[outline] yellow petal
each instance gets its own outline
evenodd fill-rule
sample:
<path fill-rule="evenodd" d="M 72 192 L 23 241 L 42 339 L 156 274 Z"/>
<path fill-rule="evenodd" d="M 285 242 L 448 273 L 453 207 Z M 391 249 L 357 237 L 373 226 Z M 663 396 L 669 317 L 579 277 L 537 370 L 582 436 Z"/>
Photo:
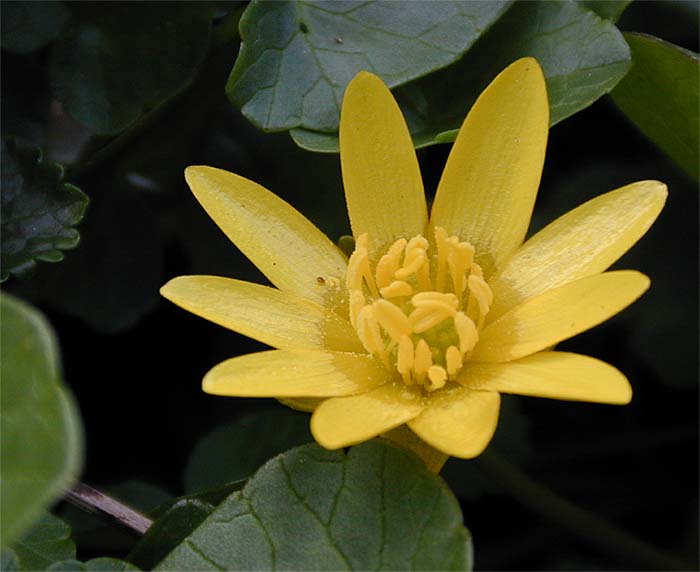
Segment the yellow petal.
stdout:
<path fill-rule="evenodd" d="M 240 356 L 222 362 L 210 370 L 203 379 L 203 390 L 209 394 L 245 397 L 327 397 L 352 395 L 368 391 L 385 382 L 389 374 L 380 362 L 369 356 L 349 353 L 295 350 L 273 350 Z"/>
<path fill-rule="evenodd" d="M 362 352 L 363 348 L 353 328 L 347 321 L 320 305 L 276 289 L 252 283 L 214 276 L 183 276 L 173 279 L 160 289 L 162 295 L 179 306 L 210 321 L 277 348 L 284 349 L 324 349 L 340 351 Z"/>
<path fill-rule="evenodd" d="M 634 183 L 592 199 L 554 221 L 527 241 L 505 264 L 504 268 L 488 283 L 494 295 L 494 301 L 486 321 L 492 321 L 511 308 L 528 298 L 577 279 L 604 271 L 644 235 L 659 214 L 664 205 L 667 195 L 666 185 L 656 181 L 643 181 Z"/>
<path fill-rule="evenodd" d="M 615 271 L 584 278 L 546 292 L 526 301 L 512 309 L 490 324 L 481 332 L 480 339 L 473 351 L 471 359 L 476 361 L 497 362 L 510 361 L 539 351 L 591 328 L 615 315 L 639 297 L 649 286 L 650 282 L 647 277 L 637 271 Z"/>
<path fill-rule="evenodd" d="M 341 298 L 347 264 L 345 256 L 323 233 L 290 205 L 256 183 L 232 173 L 206 166 L 197 166 L 186 169 L 185 176 L 192 191 L 209 215 L 229 238 L 265 275 L 278 288 L 327 306 L 334 306 Z"/>
<path fill-rule="evenodd" d="M 467 116 L 450 153 L 431 211 L 431 229 L 437 226 L 443 227 L 449 235 L 456 235 L 472 244 L 476 251 L 476 260 L 482 267 L 487 278 L 522 243 L 528 227 L 542 171 L 548 133 L 549 111 L 545 81 L 539 64 L 532 58 L 524 58 L 515 62 L 498 75 L 480 96 Z"/>
<path fill-rule="evenodd" d="M 472 458 L 478 456 L 486 447 L 491 440 L 497 426 L 500 404 L 500 397 L 498 393 L 485 391 L 476 391 L 462 387 L 454 387 L 433 393 L 428 405 L 423 412 L 409 423 L 409 427 L 423 440 L 435 448 L 448 455 L 463 458 Z"/>
<path fill-rule="evenodd" d="M 356 396 L 335 398 L 324 401 L 314 412 L 311 422 L 311 429 L 315 439 L 322 446 L 328 449 L 335 449 L 359 443 L 371 439 L 408 421 L 420 413 L 424 406 L 420 391 L 406 387 L 400 382 L 389 382 L 371 391 Z"/>
<path fill-rule="evenodd" d="M 587 356 L 563 352 L 541 352 L 509 363 L 472 363 L 465 366 L 460 375 L 459 382 L 470 388 L 539 397 L 615 404 L 626 404 L 631 400 L 632 390 L 625 376 L 618 370 L 609 364 Z"/>
<path fill-rule="evenodd" d="M 367 232 L 370 238 L 370 252 L 374 258 L 397 239 L 424 233 L 427 223 L 427 210 L 422 181 L 416 156 L 406 124 L 399 108 L 390 92 L 381 79 L 367 72 L 360 72 L 350 83 L 345 92 L 342 108 L 339 131 L 340 157 L 348 211 L 354 236 Z"/>

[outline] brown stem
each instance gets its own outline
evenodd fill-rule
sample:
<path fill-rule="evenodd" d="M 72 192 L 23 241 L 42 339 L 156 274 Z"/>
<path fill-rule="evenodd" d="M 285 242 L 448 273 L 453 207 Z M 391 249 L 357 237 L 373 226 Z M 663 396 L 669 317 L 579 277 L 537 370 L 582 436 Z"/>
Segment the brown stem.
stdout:
<path fill-rule="evenodd" d="M 81 509 L 119 524 L 141 535 L 145 534 L 152 524 L 151 520 L 115 499 L 83 483 L 78 483 L 67 492 L 65 499 Z"/>

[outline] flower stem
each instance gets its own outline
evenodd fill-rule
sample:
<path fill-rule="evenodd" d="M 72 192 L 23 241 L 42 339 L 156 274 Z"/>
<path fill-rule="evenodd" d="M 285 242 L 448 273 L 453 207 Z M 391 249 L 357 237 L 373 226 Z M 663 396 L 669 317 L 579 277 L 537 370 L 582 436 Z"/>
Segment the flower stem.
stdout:
<path fill-rule="evenodd" d="M 560 496 L 545 486 L 532 479 L 517 467 L 493 452 L 487 452 L 476 460 L 477 466 L 489 477 L 494 480 L 525 507 L 565 528 L 590 545 L 618 559 L 627 566 L 637 566 L 652 570 L 692 570 L 691 566 L 676 557 L 648 544 Z"/>
<path fill-rule="evenodd" d="M 79 508 L 85 511 L 118 523 L 140 535 L 145 534 L 152 524 L 151 520 L 115 499 L 83 483 L 78 483 L 66 493 L 65 499 Z"/>

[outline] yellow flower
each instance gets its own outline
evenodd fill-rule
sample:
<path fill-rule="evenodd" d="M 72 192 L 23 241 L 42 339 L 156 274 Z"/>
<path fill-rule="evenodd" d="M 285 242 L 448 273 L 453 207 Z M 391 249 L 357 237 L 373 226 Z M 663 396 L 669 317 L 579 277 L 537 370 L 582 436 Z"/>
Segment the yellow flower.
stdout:
<path fill-rule="evenodd" d="M 349 259 L 307 219 L 272 193 L 243 177 L 210 167 L 189 167 L 185 177 L 198 200 L 221 229 L 278 289 L 221 277 L 185 276 L 173 279 L 160 290 L 166 298 L 195 314 L 277 348 L 224 361 L 208 372 L 203 381 L 204 391 L 225 396 L 275 397 L 294 407 L 312 411 L 311 429 L 321 446 L 334 450 L 392 432 L 399 439 L 453 456 L 470 458 L 482 453 L 496 429 L 501 393 L 618 404 L 630 402 L 632 389 L 624 375 L 612 366 L 590 357 L 552 350 L 553 346 L 610 318 L 638 298 L 650 285 L 647 277 L 635 271 L 604 272 L 648 230 L 665 203 L 666 186 L 656 181 L 637 182 L 598 197 L 569 212 L 524 242 L 542 171 L 549 125 L 549 110 L 543 73 L 534 58 L 524 58 L 507 67 L 483 92 L 468 115 L 453 146 L 429 216 L 418 164 L 406 124 L 389 90 L 376 76 L 362 71 L 349 83 L 343 102 L 340 125 L 340 153 L 347 204 L 356 247 Z"/>

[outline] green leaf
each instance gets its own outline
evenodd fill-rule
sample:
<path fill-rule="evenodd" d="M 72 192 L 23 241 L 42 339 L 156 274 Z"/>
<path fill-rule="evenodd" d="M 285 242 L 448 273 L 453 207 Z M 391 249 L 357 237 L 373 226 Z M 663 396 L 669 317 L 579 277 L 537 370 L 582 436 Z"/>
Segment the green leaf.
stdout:
<path fill-rule="evenodd" d="M 71 395 L 60 382 L 60 368 L 58 348 L 52 329 L 41 314 L 30 306 L 5 293 L 0 296 L 0 331 L 3 342 L 0 347 L 0 376 L 1 380 L 0 423 L 1 456 L 0 473 L 2 484 L 0 488 L 0 545 L 7 546 L 33 524 L 44 508 L 57 498 L 75 479 L 82 465 L 82 434 L 79 417 Z"/>
<path fill-rule="evenodd" d="M 76 549 L 71 537 L 71 529 L 65 522 L 49 513 L 44 513 L 38 523 L 17 541 L 13 543 L 12 548 L 16 554 L 22 570 L 42 570 L 55 562 L 75 558 Z"/>
<path fill-rule="evenodd" d="M 613 88 L 629 69 L 630 51 L 620 32 L 614 25 L 574 2 L 540 0 L 515 3 L 497 23 L 456 63 L 427 77 L 397 88 L 394 93 L 404 113 L 416 147 L 453 141 L 466 115 L 478 96 L 496 75 L 515 60 L 527 56 L 534 56 L 543 68 L 547 84 L 550 106 L 550 124 L 555 124 L 587 107 Z M 290 133 L 295 142 L 305 149 L 321 152 L 337 152 L 337 135 L 295 129 Z"/>
<path fill-rule="evenodd" d="M 374 441 L 352 448 L 349 452 L 325 450 L 314 444 L 299 447 L 271 460 L 253 476 L 243 490 L 230 496 L 200 527 L 161 562 L 156 570 L 365 570 L 388 569 L 413 570 L 466 570 L 471 568 L 471 542 L 469 533 L 463 525 L 459 504 L 440 478 L 430 473 L 416 456 L 385 442 Z"/>
<path fill-rule="evenodd" d="M 633 0 L 580 0 L 580 3 L 586 8 L 593 11 L 602 18 L 615 22 L 619 19 L 622 14 L 632 1 Z"/>
<path fill-rule="evenodd" d="M 242 47 L 226 86 L 228 96 L 250 121 L 260 128 L 269 131 L 285 130 L 297 127 L 321 131 L 337 130 L 341 100 L 347 83 L 362 69 L 377 73 L 389 86 L 399 85 L 452 63 L 473 44 L 476 39 L 499 18 L 508 5 L 508 1 L 470 2 L 442 0 L 437 11 L 433 2 L 358 2 L 291 1 L 273 2 L 254 0 L 247 8 L 240 22 Z"/>
<path fill-rule="evenodd" d="M 41 49 L 57 36 L 69 18 L 69 13 L 62 2 L 56 1 L 46 2 L 26 1 L 1 2 L 1 26 L 2 30 L 1 39 L 2 48 L 17 53 L 29 53 Z"/>
<path fill-rule="evenodd" d="M 698 55 L 655 37 L 644 34 L 626 33 L 625 37 L 632 50 L 634 64 L 630 72 L 611 94 L 613 100 L 636 125 L 645 134 L 696 180 L 698 181 L 700 164 L 698 160 L 700 131 L 698 112 L 700 105 L 700 68 Z"/>
<path fill-rule="evenodd" d="M 60 164 L 44 161 L 40 148 L 26 145 L 9 139 L 2 142 L 2 191 L 0 196 L 2 241 L 0 248 L 0 281 L 6 280 L 10 273 L 18 274 L 34 267 L 36 260 L 55 262 L 63 260 L 63 250 L 74 248 L 79 243 L 79 233 L 72 227 L 81 221 L 89 200 L 78 188 L 63 182 L 63 169 Z"/>
<path fill-rule="evenodd" d="M 53 48 L 50 67 L 53 92 L 62 103 L 67 113 L 96 133 L 110 134 L 119 132 L 187 86 L 194 76 L 208 49 L 210 32 L 210 7 L 205 3 L 161 2 L 131 2 L 93 3 L 70 3 L 75 23 L 58 39 Z"/>
<path fill-rule="evenodd" d="M 176 503 L 154 522 L 129 555 L 129 560 L 137 564 L 145 570 L 150 570 L 189 535 L 213 512 L 215 507 L 211 504 L 194 499 L 184 499 Z"/>
<path fill-rule="evenodd" d="M 309 416 L 302 413 L 284 410 L 260 411 L 249 415 L 233 423 L 222 426 L 212 431 L 197 443 L 188 460 L 184 474 L 184 487 L 187 492 L 194 492 L 212 488 L 235 481 L 248 478 L 264 463 L 272 457 L 292 447 L 313 441 L 309 428 Z"/>
<path fill-rule="evenodd" d="M 86 562 L 82 562 L 75 560 L 68 560 L 52 564 L 47 570 L 50 572 L 139 572 L 141 569 L 128 562 L 114 558 L 103 557 L 90 560 Z"/>

